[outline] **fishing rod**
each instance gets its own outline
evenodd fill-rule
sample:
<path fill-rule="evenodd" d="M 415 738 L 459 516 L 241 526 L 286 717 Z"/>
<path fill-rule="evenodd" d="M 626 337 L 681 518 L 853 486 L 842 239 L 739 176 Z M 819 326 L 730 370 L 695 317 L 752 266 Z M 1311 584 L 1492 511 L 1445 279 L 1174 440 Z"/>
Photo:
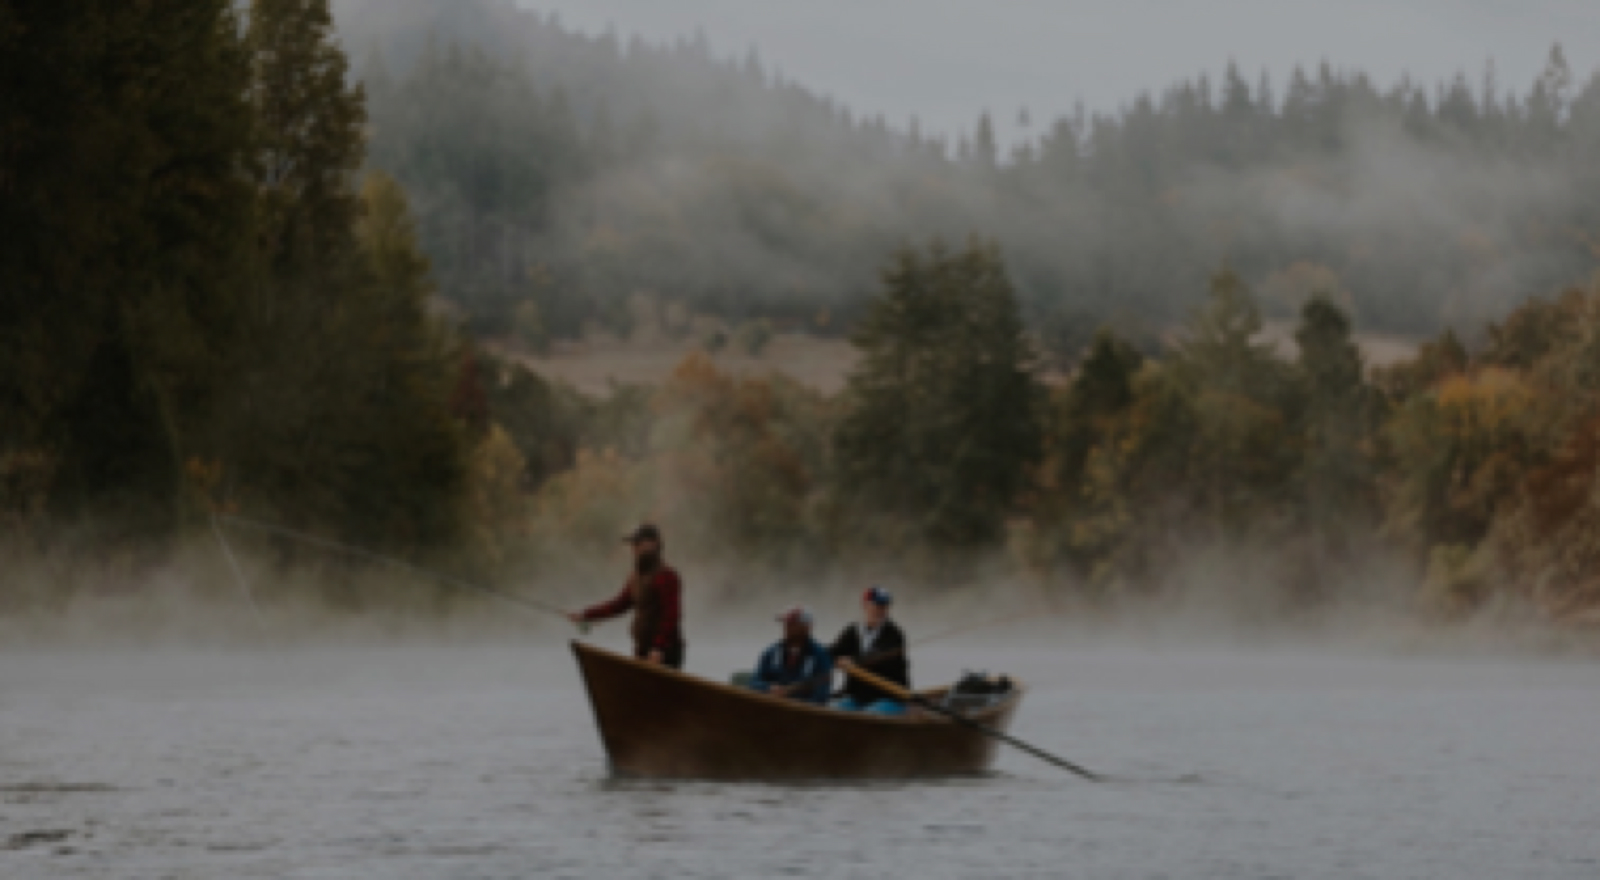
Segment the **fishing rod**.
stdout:
<path fill-rule="evenodd" d="M 301 542 L 308 545 L 362 559 L 414 574 L 460 590 L 482 593 L 507 603 L 569 620 L 567 612 L 552 605 L 494 588 L 422 568 L 398 559 L 288 528 L 231 515 L 213 515 L 213 526 L 222 523 Z M 230 550 L 228 555 L 236 573 L 243 580 Z"/>

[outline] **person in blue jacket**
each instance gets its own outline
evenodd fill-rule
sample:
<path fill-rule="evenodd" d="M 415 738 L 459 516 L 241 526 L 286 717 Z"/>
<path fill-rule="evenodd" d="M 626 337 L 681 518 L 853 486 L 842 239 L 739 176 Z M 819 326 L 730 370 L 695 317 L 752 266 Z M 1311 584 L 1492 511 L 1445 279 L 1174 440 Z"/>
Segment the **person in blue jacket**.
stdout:
<path fill-rule="evenodd" d="M 795 607 L 783 613 L 776 619 L 784 624 L 784 637 L 761 654 L 750 684 L 756 691 L 824 706 L 828 701 L 832 684 L 833 661 L 827 650 L 812 637 L 812 614 L 803 607 Z"/>

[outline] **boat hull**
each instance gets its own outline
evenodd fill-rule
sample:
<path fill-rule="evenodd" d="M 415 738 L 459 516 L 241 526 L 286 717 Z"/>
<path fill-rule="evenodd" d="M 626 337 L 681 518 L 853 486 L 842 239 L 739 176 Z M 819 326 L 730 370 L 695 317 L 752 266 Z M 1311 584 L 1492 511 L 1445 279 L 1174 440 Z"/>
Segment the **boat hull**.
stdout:
<path fill-rule="evenodd" d="M 573 650 L 586 685 L 601 738 L 614 774 L 646 777 L 728 779 L 857 779 L 971 775 L 988 770 L 995 756 L 995 740 L 930 712 L 895 718 L 816 707 L 706 680 L 574 641 Z M 1004 701 L 969 717 L 1001 732 L 1009 726 L 1024 693 L 1020 686 Z"/>

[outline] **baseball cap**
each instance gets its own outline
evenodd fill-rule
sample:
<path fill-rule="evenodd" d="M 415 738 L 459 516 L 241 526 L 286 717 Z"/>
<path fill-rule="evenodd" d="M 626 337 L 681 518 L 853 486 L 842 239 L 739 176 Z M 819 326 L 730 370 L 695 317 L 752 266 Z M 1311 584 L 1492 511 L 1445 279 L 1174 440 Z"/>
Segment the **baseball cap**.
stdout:
<path fill-rule="evenodd" d="M 661 543 L 661 535 L 659 529 L 653 524 L 645 523 L 639 525 L 634 531 L 622 538 L 624 542 L 635 544 L 639 542 L 647 540 Z"/>
<path fill-rule="evenodd" d="M 806 608 L 802 606 L 795 606 L 779 614 L 775 620 L 786 624 L 791 622 L 804 624 L 810 626 L 813 622 L 813 617 L 811 612 Z"/>
<path fill-rule="evenodd" d="M 893 604 L 893 596 L 891 592 L 880 586 L 873 586 L 865 591 L 863 595 L 863 600 L 871 602 L 879 606 L 888 606 Z"/>

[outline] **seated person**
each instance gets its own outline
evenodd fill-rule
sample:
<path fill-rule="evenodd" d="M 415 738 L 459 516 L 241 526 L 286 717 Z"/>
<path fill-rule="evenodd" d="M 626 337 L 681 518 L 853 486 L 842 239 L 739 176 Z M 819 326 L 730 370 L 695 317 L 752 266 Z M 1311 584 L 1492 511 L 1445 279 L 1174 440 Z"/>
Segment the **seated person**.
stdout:
<path fill-rule="evenodd" d="M 794 607 L 776 618 L 784 625 L 784 637 L 763 653 L 751 678 L 750 687 L 758 691 L 780 697 L 786 697 L 826 706 L 831 686 L 833 662 L 826 649 L 812 637 L 812 615 L 804 607 Z"/>
<path fill-rule="evenodd" d="M 846 627 L 828 651 L 846 674 L 842 698 L 834 705 L 841 709 L 866 711 L 898 716 L 907 712 L 904 702 L 861 679 L 848 676 L 848 667 L 855 665 L 879 677 L 909 689 L 909 664 L 906 656 L 907 644 L 903 632 L 888 614 L 893 602 L 892 594 L 884 588 L 872 587 L 863 594 L 863 621 Z"/>

